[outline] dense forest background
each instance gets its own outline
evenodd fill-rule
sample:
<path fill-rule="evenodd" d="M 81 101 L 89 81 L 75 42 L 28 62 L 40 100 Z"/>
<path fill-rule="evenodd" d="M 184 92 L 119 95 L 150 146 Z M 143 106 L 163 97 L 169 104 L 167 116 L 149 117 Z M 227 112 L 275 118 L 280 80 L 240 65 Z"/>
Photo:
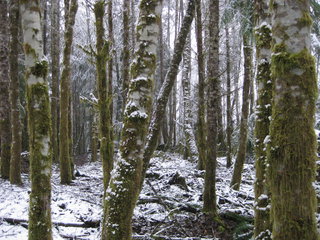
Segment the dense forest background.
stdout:
<path fill-rule="evenodd" d="M 0 198 L 0 216 L 6 224 L 17 223 L 28 228 L 28 239 L 58 239 L 79 239 L 69 231 L 58 234 L 52 226 L 94 228 L 91 239 L 132 239 L 132 220 L 135 239 L 188 239 L 200 237 L 230 239 L 318 239 L 317 220 L 317 194 L 320 189 L 316 180 L 317 146 L 320 130 L 318 115 L 318 84 L 320 57 L 320 4 L 317 0 L 273 1 L 228 0 L 224 1 L 202 0 L 48 0 L 36 1 L 0 0 L 0 60 L 1 86 L 0 94 L 1 188 L 9 196 L 8 188 L 21 195 L 30 192 L 20 200 L 29 202 L 28 220 L 9 214 L 7 202 L 14 198 Z M 52 203 L 52 199 L 64 201 L 73 195 L 58 195 L 66 189 L 76 192 L 80 198 L 99 206 L 87 214 L 78 213 L 81 221 L 51 220 L 57 209 L 67 209 L 65 203 Z M 151 218 L 144 218 L 152 210 L 165 212 L 167 216 L 157 220 L 157 227 L 153 228 Z M 14 206 L 22 211 L 28 207 L 18 201 Z M 3 239 L 10 238 L 4 223 Z M 174 215 L 176 211 L 186 211 L 185 217 Z M 180 187 L 164 193 L 172 184 Z M 83 204 L 83 212 L 91 208 Z M 85 177 L 94 185 L 86 184 Z M 94 219 L 83 218 L 94 214 Z M 152 204 L 162 205 L 163 210 Z M 84 196 L 81 192 L 91 193 Z"/>

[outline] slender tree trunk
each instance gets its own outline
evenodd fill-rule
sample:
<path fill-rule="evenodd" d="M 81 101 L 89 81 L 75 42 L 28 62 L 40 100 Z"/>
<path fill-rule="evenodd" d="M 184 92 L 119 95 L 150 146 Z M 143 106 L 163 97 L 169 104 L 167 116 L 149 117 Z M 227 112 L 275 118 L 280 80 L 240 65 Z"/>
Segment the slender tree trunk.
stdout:
<path fill-rule="evenodd" d="M 233 173 L 231 183 L 231 187 L 236 190 L 239 190 L 241 181 L 242 173 L 243 168 L 246 156 L 247 140 L 248 124 L 249 102 L 250 101 L 249 96 L 250 85 L 252 80 L 251 78 L 252 58 L 252 46 L 249 34 L 244 33 L 243 37 L 243 41 L 244 61 L 244 80 L 243 89 L 242 108 L 241 121 L 240 126 L 240 130 L 239 145 Z"/>
<path fill-rule="evenodd" d="M 60 89 L 60 133 L 59 137 L 60 147 L 60 164 L 61 184 L 70 184 L 72 179 L 71 165 L 70 158 L 70 148 L 69 139 L 71 129 L 69 129 L 69 109 L 70 87 L 70 76 L 71 72 L 70 61 L 72 45 L 73 35 L 73 26 L 75 22 L 75 17 L 78 7 L 77 0 L 71 0 L 71 5 L 69 8 L 69 1 L 65 0 L 65 8 L 66 26 L 64 38 L 65 40 L 65 44 L 63 54 L 63 68 L 61 76 Z"/>
<path fill-rule="evenodd" d="M 183 57 L 183 62 L 182 83 L 183 93 L 184 115 L 184 131 L 186 147 L 185 151 L 187 151 L 186 158 L 190 158 L 192 162 L 196 162 L 198 158 L 199 152 L 198 154 L 198 149 L 196 143 L 195 136 L 193 130 L 192 117 L 191 98 L 190 100 L 191 94 L 191 88 L 190 84 L 191 78 L 191 37 L 190 32 L 185 46 Z"/>
<path fill-rule="evenodd" d="M 100 156 L 103 164 L 104 184 L 104 188 L 106 191 L 110 178 L 110 174 L 112 166 L 112 152 L 110 146 L 111 142 L 110 135 L 111 128 L 110 130 L 110 99 L 108 99 L 108 84 L 107 73 L 106 68 L 109 55 L 109 43 L 104 40 L 105 31 L 103 23 L 105 12 L 105 4 L 103 0 L 98 0 L 94 5 L 94 11 L 96 22 L 96 50 L 97 48 L 96 57 L 97 85 L 98 93 L 99 124 L 100 150 Z"/>
<path fill-rule="evenodd" d="M 122 60 L 122 80 L 123 106 L 123 110 L 126 103 L 129 86 L 129 77 L 130 77 L 129 73 L 130 57 L 129 36 L 130 27 L 129 23 L 130 15 L 130 1 L 128 0 L 123 0 L 123 38 L 122 36 L 123 41 Z"/>
<path fill-rule="evenodd" d="M 273 226 L 272 231 L 272 239 L 277 240 L 294 239 L 315 240 L 319 239 L 315 215 L 316 209 L 316 203 L 314 184 L 315 179 L 316 141 L 314 129 L 315 107 L 318 91 L 314 58 L 310 51 L 310 35 L 312 23 L 310 15 L 310 1 L 306 0 L 285 2 L 277 0 L 272 2 L 272 31 L 273 41 L 271 69 L 274 80 L 273 95 L 272 118 L 270 128 L 270 143 L 268 156 L 270 160 L 270 172 L 271 210 Z"/>
<path fill-rule="evenodd" d="M 197 143 L 199 152 L 198 169 L 200 170 L 204 170 L 206 161 L 206 133 L 205 110 L 205 101 L 204 97 L 205 85 L 205 68 L 203 50 L 202 21 L 201 0 L 200 0 L 196 7 L 196 31 L 198 62 L 198 77 L 199 81 L 198 86 L 199 90 L 198 91 L 199 98 L 198 109 L 198 120 L 197 137 L 198 141 Z"/>
<path fill-rule="evenodd" d="M 96 162 L 97 160 L 97 155 L 98 137 L 99 136 L 98 129 L 98 119 L 97 112 L 96 114 L 94 108 L 93 110 L 93 114 L 92 131 L 91 148 L 91 160 L 92 162 Z"/>
<path fill-rule="evenodd" d="M 9 16 L 10 20 L 9 24 L 10 28 L 10 50 L 9 54 L 10 74 L 10 87 L 11 91 L 10 95 L 11 107 L 11 120 L 12 138 L 11 149 L 10 172 L 10 182 L 13 184 L 21 184 L 21 151 L 22 145 L 21 128 L 20 113 L 19 82 L 18 65 L 19 33 L 20 20 L 19 5 L 19 0 L 11 0 L 10 5 Z"/>
<path fill-rule="evenodd" d="M 42 0 L 40 3 L 42 10 L 41 8 L 42 24 L 42 29 L 43 47 L 44 55 L 47 55 L 47 35 L 48 17 L 48 7 L 47 0 Z"/>
<path fill-rule="evenodd" d="M 264 141 L 269 134 L 270 119 L 272 112 L 271 101 L 272 103 L 272 87 L 270 63 L 271 61 L 271 21 L 269 13 L 269 0 L 260 1 L 255 0 L 255 19 L 256 57 L 258 65 L 257 74 L 258 96 L 256 110 L 255 135 L 256 139 L 255 150 L 256 161 L 255 165 L 256 171 L 256 178 L 254 187 L 255 195 L 255 220 L 254 235 L 256 240 L 264 240 L 271 239 L 270 199 L 270 194 L 268 185 L 267 172 L 268 161 L 267 156 L 267 145 Z"/>
<path fill-rule="evenodd" d="M 227 79 L 227 101 L 226 99 L 227 105 L 227 132 L 226 130 L 227 138 L 227 168 L 230 168 L 232 164 L 232 146 L 231 142 L 232 134 L 232 117 L 231 98 L 231 66 L 230 52 L 229 35 L 229 31 L 228 26 L 225 27 L 226 37 L 226 55 L 227 61 L 226 65 Z"/>
<path fill-rule="evenodd" d="M 59 159 L 59 149 L 58 132 L 59 100 L 59 87 L 60 65 L 60 22 L 59 20 L 60 16 L 59 12 L 60 0 L 51 0 L 51 41 L 51 55 L 52 63 L 51 61 L 52 83 L 52 96 L 51 100 L 52 130 L 52 135 L 51 139 L 52 147 L 53 161 L 58 163 Z"/>
<path fill-rule="evenodd" d="M 48 71 L 48 64 L 44 56 L 43 52 L 40 11 L 39 5 L 39 1 L 21 1 L 21 9 L 20 7 L 24 40 L 25 64 L 25 71 L 27 87 L 27 98 L 29 133 L 30 161 L 30 168 L 31 190 L 30 197 L 28 235 L 29 240 L 52 240 L 51 209 L 50 205 L 51 201 L 51 157 L 50 144 L 51 126 L 50 105 L 48 89 L 48 85 L 46 80 L 46 76 Z"/>
<path fill-rule="evenodd" d="M 139 20 L 137 27 L 137 48 L 135 54 L 135 58 L 131 66 L 131 78 L 124 118 L 124 126 L 122 132 L 122 137 L 120 147 L 120 151 L 106 195 L 104 204 L 105 208 L 104 213 L 104 222 L 102 232 L 102 240 L 127 240 L 131 239 L 131 221 L 134 209 L 139 193 L 139 185 L 141 181 L 144 149 L 152 105 L 152 100 L 155 69 L 156 67 L 156 56 L 158 41 L 160 15 L 162 8 L 161 0 L 157 1 L 141 0 Z"/>
<path fill-rule="evenodd" d="M 209 40 L 208 38 L 209 43 L 208 70 L 208 98 L 207 113 L 208 135 L 207 143 L 210 147 L 207 151 L 207 157 L 203 198 L 204 202 L 203 211 L 212 216 L 215 216 L 217 213 L 216 198 L 216 190 L 215 186 L 217 149 L 218 131 L 218 109 L 220 93 L 219 68 L 219 1 L 210 1 L 209 4 Z"/>
<path fill-rule="evenodd" d="M 171 91 L 174 86 L 175 82 L 178 72 L 180 63 L 182 59 L 183 50 L 187 39 L 194 16 L 195 12 L 195 7 L 197 0 L 188 0 L 188 7 L 179 34 L 175 43 L 174 52 L 170 64 L 170 66 L 156 101 L 151 120 L 144 154 L 143 159 L 143 177 L 144 177 L 148 167 L 151 157 L 157 146 L 157 140 L 159 136 L 160 132 L 160 128 L 165 111 L 169 96 Z M 143 180 L 142 178 L 141 187 L 142 187 Z"/>
<path fill-rule="evenodd" d="M 11 135 L 10 110 L 11 112 L 9 97 L 10 82 L 9 77 L 9 70 L 8 55 L 9 51 L 8 24 L 8 8 L 7 1 L 3 0 L 0 0 L 0 18 L 1 22 L 0 31 L 0 91 L 1 95 L 0 102 L 0 131 L 1 153 L 1 177 L 7 179 L 9 178 L 10 174 L 10 153 L 11 139 Z"/>
<path fill-rule="evenodd" d="M 113 0 L 109 0 L 108 5 L 108 23 L 109 37 L 109 41 L 111 49 L 111 53 L 108 57 L 108 63 L 107 61 L 108 67 L 108 94 L 109 114 L 108 118 L 109 130 L 109 136 L 110 134 L 108 145 L 107 143 L 108 149 L 108 154 L 107 158 L 108 158 L 109 171 L 111 171 L 113 167 L 113 151 L 114 147 L 113 146 L 114 134 L 112 126 L 113 126 L 113 57 L 115 54 L 114 46 L 113 25 Z"/>

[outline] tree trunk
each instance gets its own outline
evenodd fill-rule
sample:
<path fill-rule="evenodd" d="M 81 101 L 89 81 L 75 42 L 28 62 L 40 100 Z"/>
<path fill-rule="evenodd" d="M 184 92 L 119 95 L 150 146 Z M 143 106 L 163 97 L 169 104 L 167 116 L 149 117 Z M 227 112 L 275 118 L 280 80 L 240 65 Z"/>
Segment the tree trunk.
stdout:
<path fill-rule="evenodd" d="M 269 133 L 270 120 L 272 112 L 271 102 L 272 100 L 272 87 L 270 63 L 271 59 L 271 21 L 269 13 L 269 0 L 259 1 L 255 0 L 255 18 L 256 57 L 258 65 L 257 68 L 257 75 L 258 95 L 256 111 L 255 134 L 256 139 L 255 150 L 256 161 L 255 165 L 256 171 L 256 178 L 254 187 L 255 195 L 255 220 L 254 235 L 257 240 L 267 239 L 271 239 L 270 199 L 270 193 L 268 188 L 267 170 L 268 162 L 266 150 L 268 146 L 265 140 Z"/>
<path fill-rule="evenodd" d="M 1 153 L 1 177 L 7 179 L 9 178 L 10 174 L 10 158 L 11 136 L 10 110 L 9 92 L 10 86 L 9 75 L 8 52 L 9 54 L 8 29 L 8 8 L 7 1 L 3 0 L 0 0 L 0 18 L 1 22 L 0 33 L 0 91 L 1 95 L 0 104 L 0 131 Z"/>
<path fill-rule="evenodd" d="M 186 148 L 185 150 L 187 154 L 186 155 L 192 162 L 196 162 L 198 159 L 198 149 L 196 143 L 195 136 L 193 130 L 192 117 L 191 98 L 190 100 L 191 94 L 191 88 L 190 84 L 191 78 L 191 37 L 190 32 L 185 46 L 183 57 L 183 61 L 182 82 L 183 94 L 184 116 L 184 132 Z"/>
<path fill-rule="evenodd" d="M 231 98 L 231 65 L 230 52 L 229 35 L 229 31 L 228 26 L 225 27 L 226 37 L 226 58 L 227 64 L 226 62 L 227 82 L 227 101 L 226 99 L 227 107 L 227 132 L 226 130 L 227 138 L 227 165 L 226 163 L 227 168 L 230 168 L 232 164 L 232 145 L 231 141 L 232 135 L 232 117 Z"/>
<path fill-rule="evenodd" d="M 29 133 L 30 161 L 30 168 L 31 190 L 30 196 L 28 236 L 29 240 L 52 240 L 51 209 L 50 205 L 51 201 L 51 162 L 50 143 L 51 127 L 50 104 L 46 77 L 48 70 L 48 64 L 43 53 L 40 10 L 38 1 L 21 1 L 21 6 L 20 10 L 22 22 L 24 40 L 25 64 L 25 72 L 27 87 L 27 98 Z"/>
<path fill-rule="evenodd" d="M 239 190 L 241 181 L 242 173 L 243 168 L 246 156 L 247 140 L 248 124 L 249 102 L 249 96 L 250 86 L 252 79 L 251 80 L 252 56 L 252 45 L 250 39 L 249 33 L 244 33 L 243 38 L 244 63 L 244 76 L 243 91 L 242 106 L 242 110 L 240 126 L 240 130 L 239 145 L 233 173 L 231 183 L 231 187 L 235 190 Z"/>
<path fill-rule="evenodd" d="M 123 35 L 122 39 L 123 39 L 122 60 L 122 90 L 123 98 L 122 96 L 123 102 L 123 106 L 122 108 L 124 112 L 124 106 L 126 105 L 128 89 L 129 89 L 129 80 L 130 74 L 129 76 L 130 57 L 129 36 L 130 24 L 129 26 L 130 12 L 130 1 L 128 0 L 123 0 Z"/>
<path fill-rule="evenodd" d="M 59 87 L 60 65 L 60 22 L 59 18 L 60 18 L 59 10 L 60 4 L 60 0 L 52 0 L 51 3 L 51 44 L 51 55 L 52 63 L 51 61 L 52 83 L 52 91 L 51 104 L 52 126 L 52 135 L 51 139 L 53 160 L 55 162 L 59 162 L 59 149 L 58 132 L 59 100 Z"/>
<path fill-rule="evenodd" d="M 207 157 L 203 198 L 204 202 L 203 211 L 211 216 L 216 216 L 217 212 L 216 199 L 216 190 L 215 186 L 216 182 L 216 161 L 217 155 L 218 125 L 218 112 L 220 93 L 219 68 L 219 1 L 209 1 L 209 40 L 208 69 L 207 68 L 208 76 L 208 95 L 207 114 L 208 134 L 207 145 L 211 147 L 207 151 Z"/>
<path fill-rule="evenodd" d="M 160 132 L 160 128 L 165 111 L 169 96 L 171 91 L 174 86 L 177 75 L 179 69 L 179 65 L 182 59 L 183 50 L 187 39 L 194 16 L 195 12 L 195 5 L 198 0 L 189 0 L 187 10 L 177 39 L 175 43 L 174 52 L 170 64 L 170 66 L 156 101 L 151 120 L 144 154 L 143 159 L 143 179 L 147 170 L 151 157 L 157 146 L 157 140 L 159 136 Z M 141 187 L 142 187 L 143 180 L 142 178 Z"/>
<path fill-rule="evenodd" d="M 112 148 L 110 136 L 111 127 L 110 124 L 110 100 L 108 97 L 108 89 L 107 72 L 106 70 L 109 51 L 109 43 L 104 40 L 105 31 L 104 26 L 105 4 L 103 0 L 98 0 L 94 5 L 94 11 L 96 22 L 96 62 L 98 99 L 99 119 L 99 126 L 100 148 L 100 156 L 103 164 L 104 184 L 104 188 L 106 191 L 110 178 L 110 174 L 112 167 Z"/>
<path fill-rule="evenodd" d="M 64 38 L 65 40 L 65 44 L 63 54 L 63 68 L 61 76 L 60 89 L 61 90 L 60 95 L 60 136 L 59 140 L 60 144 L 60 174 L 62 184 L 70 184 L 72 179 L 70 152 L 69 136 L 71 129 L 69 129 L 69 109 L 70 87 L 70 76 L 71 72 L 70 61 L 72 45 L 73 37 L 73 26 L 75 22 L 75 17 L 78 7 L 77 0 L 71 0 L 71 5 L 69 9 L 69 1 L 65 0 L 65 6 L 66 26 Z"/>
<path fill-rule="evenodd" d="M 10 96 L 11 106 L 11 120 L 12 138 L 11 149 L 10 172 L 10 182 L 13 184 L 21 184 L 21 152 L 22 144 L 21 129 L 20 112 L 19 83 L 18 64 L 19 34 L 20 19 L 19 6 L 19 0 L 11 0 L 10 3 L 10 7 L 9 14 L 10 20 L 9 24 L 10 28 L 10 49 L 9 58 L 10 70 L 11 92 Z"/>
<path fill-rule="evenodd" d="M 141 0 L 139 20 L 137 27 L 137 46 L 135 54 L 135 58 L 131 66 L 131 78 L 124 118 L 124 124 L 120 147 L 120 151 L 106 195 L 104 205 L 104 222 L 102 232 L 102 240 L 127 240 L 131 239 L 131 220 L 140 189 L 139 186 L 142 176 L 143 157 L 152 105 L 152 101 L 154 78 L 156 63 L 156 56 L 158 41 L 160 15 L 162 8 L 161 0 L 157 1 Z"/>
<path fill-rule="evenodd" d="M 199 81 L 198 86 L 199 90 L 198 91 L 199 98 L 198 109 L 198 118 L 197 139 L 197 143 L 199 152 L 198 169 L 203 170 L 205 169 L 206 157 L 206 133 L 205 110 L 205 101 L 204 97 L 205 85 L 205 68 L 203 51 L 202 22 L 201 0 L 200 0 L 196 7 L 196 35 L 197 45 L 198 67 L 198 77 Z"/>
<path fill-rule="evenodd" d="M 273 222 L 272 239 L 276 240 L 293 239 L 315 240 L 320 238 L 317 231 L 315 214 L 316 210 L 316 202 L 314 186 L 315 176 L 316 146 L 316 139 L 314 129 L 315 105 L 318 92 L 314 58 L 310 52 L 310 36 L 312 21 L 309 13 L 310 9 L 309 1 L 305 0 L 297 1 L 281 1 L 277 0 L 272 2 L 272 29 L 273 43 L 271 69 L 274 80 L 273 95 L 272 118 L 270 128 L 270 145 L 268 154 L 270 162 L 271 213 Z"/>

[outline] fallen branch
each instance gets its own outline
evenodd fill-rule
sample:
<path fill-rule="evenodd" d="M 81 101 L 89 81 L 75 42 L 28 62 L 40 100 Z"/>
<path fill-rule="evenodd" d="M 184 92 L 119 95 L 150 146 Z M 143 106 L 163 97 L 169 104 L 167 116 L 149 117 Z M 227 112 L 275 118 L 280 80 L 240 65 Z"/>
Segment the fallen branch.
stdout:
<path fill-rule="evenodd" d="M 186 238 L 180 237 L 174 237 L 164 236 L 158 235 L 160 236 L 154 235 L 153 236 L 147 235 L 133 235 L 132 238 L 134 240 L 212 240 L 212 238 L 208 238 L 194 237 L 184 237 Z"/>
<path fill-rule="evenodd" d="M 71 223 L 59 222 L 53 222 L 53 225 L 61 226 L 66 227 L 70 227 L 89 228 L 95 228 L 99 227 L 100 223 L 100 221 L 88 220 L 90 221 L 78 222 Z M 0 220 L 4 221 L 11 224 L 15 224 L 28 223 L 28 220 L 24 219 L 20 219 L 7 217 L 0 217 Z"/>

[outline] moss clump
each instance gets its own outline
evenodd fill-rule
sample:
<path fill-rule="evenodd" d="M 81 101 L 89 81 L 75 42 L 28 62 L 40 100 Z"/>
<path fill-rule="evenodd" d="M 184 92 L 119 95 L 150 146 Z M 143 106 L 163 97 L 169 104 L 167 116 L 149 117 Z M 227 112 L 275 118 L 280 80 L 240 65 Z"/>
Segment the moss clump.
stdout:
<path fill-rule="evenodd" d="M 36 62 L 34 66 L 30 68 L 30 73 L 35 76 L 40 78 L 44 78 L 45 79 L 47 75 L 48 69 L 48 62 L 44 60 L 42 61 Z"/>
<path fill-rule="evenodd" d="M 24 50 L 26 55 L 33 55 L 31 56 L 36 57 L 36 53 L 34 49 L 30 44 L 26 43 L 24 43 Z"/>
<path fill-rule="evenodd" d="M 270 27 L 266 25 L 264 25 L 257 29 L 256 29 L 255 33 L 256 39 L 256 47 L 260 49 L 263 48 L 270 48 L 271 46 L 271 39 L 272 41 L 271 31 Z"/>
<path fill-rule="evenodd" d="M 310 27 L 312 25 L 313 21 L 309 13 L 308 12 L 304 12 L 303 11 L 302 16 L 299 20 L 298 18 L 298 23 L 299 27 L 303 27 L 308 26 Z"/>

